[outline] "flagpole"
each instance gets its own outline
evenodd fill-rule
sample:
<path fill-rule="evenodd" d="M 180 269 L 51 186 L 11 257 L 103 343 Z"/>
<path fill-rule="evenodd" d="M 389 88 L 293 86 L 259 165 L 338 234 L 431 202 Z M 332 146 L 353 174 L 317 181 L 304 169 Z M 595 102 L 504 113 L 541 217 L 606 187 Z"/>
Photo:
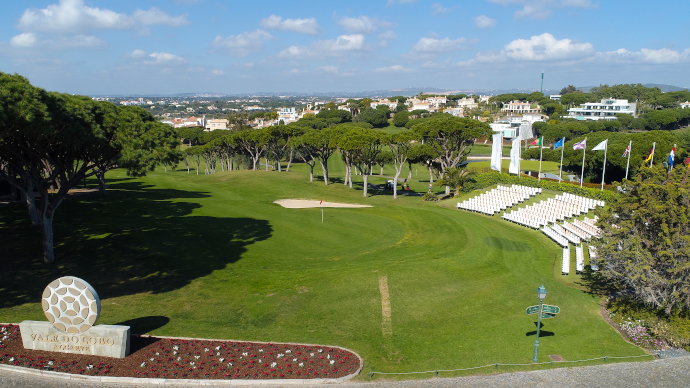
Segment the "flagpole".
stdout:
<path fill-rule="evenodd" d="M 584 173 L 585 160 L 586 146 L 586 142 L 587 138 L 585 138 L 585 147 L 583 147 L 583 152 L 582 165 L 581 174 L 580 187 L 584 186 L 583 185 Z"/>
<path fill-rule="evenodd" d="M 562 181 L 562 169 L 563 159 L 565 144 L 565 138 L 562 138 L 562 145 L 561 147 L 562 149 L 560 162 L 559 177 L 559 183 L 563 182 Z"/>
<path fill-rule="evenodd" d="M 630 160 L 631 152 L 631 148 L 632 140 L 629 141 L 628 151 L 628 155 L 626 167 L 625 179 L 628 179 L 628 175 Z"/>
<path fill-rule="evenodd" d="M 521 144 L 522 140 L 520 137 L 520 147 L 518 147 L 518 170 L 517 175 L 519 180 L 520 175 L 521 165 Z"/>
<path fill-rule="evenodd" d="M 650 160 L 650 167 L 652 167 L 653 161 L 655 150 L 655 146 L 656 142 L 653 142 L 653 146 Z"/>
<path fill-rule="evenodd" d="M 601 187 L 600 191 L 603 191 L 604 182 L 605 172 L 606 163 L 607 157 L 607 153 L 608 143 L 607 141 L 604 151 L 605 151 L 604 158 L 604 162 L 602 172 L 602 176 Z"/>
<path fill-rule="evenodd" d="M 538 170 L 538 182 L 540 182 L 541 174 L 542 163 L 543 149 L 543 135 L 538 142 L 540 149 L 539 172 Z"/>

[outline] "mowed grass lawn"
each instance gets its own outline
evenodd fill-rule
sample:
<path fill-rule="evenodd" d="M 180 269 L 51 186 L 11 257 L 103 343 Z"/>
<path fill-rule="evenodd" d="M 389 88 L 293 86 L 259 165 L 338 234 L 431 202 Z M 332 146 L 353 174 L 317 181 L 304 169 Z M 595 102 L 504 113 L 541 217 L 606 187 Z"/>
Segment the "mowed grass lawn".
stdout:
<path fill-rule="evenodd" d="M 543 283 L 549 292 L 546 302 L 562 307 L 560 316 L 545 321 L 539 359 L 546 362 L 551 354 L 572 360 L 611 355 L 641 355 L 643 351 L 625 342 L 599 315 L 598 299 L 559 279 L 560 249 L 543 234 L 488 216 L 452 209 L 408 195 L 394 201 L 388 194 L 362 198 L 361 193 L 338 184 L 309 183 L 302 165 L 290 172 L 232 171 L 209 176 L 157 171 L 139 179 L 128 179 L 121 170 L 109 173 L 110 189 L 106 198 L 91 195 L 66 200 L 56 215 L 57 264 L 48 267 L 40 262 L 40 237 L 27 223 L 24 208 L 16 204 L 0 208 L 1 321 L 44 320 L 39 301 L 42 290 L 53 278 L 67 274 L 82 277 L 94 286 L 102 298 L 101 324 L 130 323 L 134 332 L 173 336 L 328 344 L 344 346 L 359 353 L 366 363 L 361 379 L 371 370 L 389 372 L 461 368 L 499 362 L 530 362 L 536 321 L 524 309 L 537 302 L 535 289 Z M 284 209 L 272 201 L 285 198 L 301 198 L 371 204 L 371 209 L 325 209 L 323 224 L 320 209 Z M 384 333 L 379 281 L 387 278 L 391 308 L 390 333 Z"/>

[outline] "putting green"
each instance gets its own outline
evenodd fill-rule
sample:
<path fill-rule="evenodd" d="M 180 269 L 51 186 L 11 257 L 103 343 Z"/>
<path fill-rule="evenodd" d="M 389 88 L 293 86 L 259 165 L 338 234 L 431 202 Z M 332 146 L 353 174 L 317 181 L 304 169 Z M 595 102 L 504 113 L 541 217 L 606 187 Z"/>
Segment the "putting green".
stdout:
<path fill-rule="evenodd" d="M 532 353 L 534 318 L 525 314 L 525 308 L 536 303 L 535 289 L 542 283 L 548 289 L 547 303 L 561 306 L 559 317 L 545 321 L 539 360 L 546 361 L 551 353 L 572 360 L 609 355 L 638 355 L 644 352 L 626 342 L 600 318 L 598 300 L 559 278 L 560 249 L 543 234 L 488 216 L 451 209 L 407 195 L 394 201 L 389 194 L 362 199 L 361 192 L 337 184 L 309 183 L 303 165 L 290 172 L 232 171 L 209 176 L 158 171 L 140 179 L 128 179 L 121 170 L 109 173 L 110 191 L 107 197 L 87 196 L 65 201 L 56 217 L 57 265 L 48 267 L 40 263 L 40 239 L 26 221 L 25 208 L 12 205 L 0 214 L 4 269 L 0 275 L 0 321 L 43 320 L 39 299 L 44 286 L 59 275 L 74 275 L 90 281 L 103 299 L 101 324 L 130 323 L 135 331 L 176 336 L 312 343 L 339 345 L 356 351 L 365 359 L 364 373 L 373 370 L 385 372 L 460 368 L 499 362 L 530 362 Z M 322 198 L 326 201 L 374 205 L 368 209 L 328 208 L 322 223 L 320 208 L 288 211 L 272 202 L 281 198 Z M 413 187 L 424 187 L 425 183 L 414 182 Z"/>

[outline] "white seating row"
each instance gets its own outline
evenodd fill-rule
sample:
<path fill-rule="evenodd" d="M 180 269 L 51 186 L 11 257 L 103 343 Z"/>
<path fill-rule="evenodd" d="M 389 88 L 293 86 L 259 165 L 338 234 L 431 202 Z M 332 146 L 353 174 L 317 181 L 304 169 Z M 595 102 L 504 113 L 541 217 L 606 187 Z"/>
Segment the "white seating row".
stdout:
<path fill-rule="evenodd" d="M 550 226 L 555 232 L 561 235 L 574 244 L 578 244 L 582 241 L 581 240 L 578 236 L 571 232 L 563 228 L 560 224 L 554 224 Z"/>
<path fill-rule="evenodd" d="M 570 251 L 569 247 L 565 247 L 564 249 L 563 247 L 562 262 L 562 274 L 566 275 L 569 274 L 570 264 Z"/>
<path fill-rule="evenodd" d="M 585 230 L 579 228 L 573 223 L 572 223 L 565 221 L 562 225 L 561 223 L 562 228 L 572 233 L 582 240 L 588 240 L 593 236 Z"/>
<path fill-rule="evenodd" d="M 574 220 L 573 221 L 573 225 L 579 229 L 592 236 L 597 238 L 601 237 L 601 229 L 591 223 L 590 223 L 576 219 Z M 584 219 L 587 220 L 587 218 Z"/>
<path fill-rule="evenodd" d="M 548 226 L 544 226 L 541 230 L 545 234 L 552 239 L 558 244 L 566 248 L 569 244 L 568 240 Z"/>
<path fill-rule="evenodd" d="M 458 208 L 482 213 L 491 215 L 504 210 L 526 200 L 530 197 L 541 192 L 541 188 L 535 188 L 524 186 L 515 185 L 509 186 L 498 185 L 497 187 L 475 197 L 466 200 L 457 204 Z"/>
<path fill-rule="evenodd" d="M 567 218 L 586 213 L 598 206 L 603 206 L 603 201 L 582 197 L 567 193 L 563 193 L 556 196 L 525 207 L 513 210 L 503 214 L 503 218 L 532 228 L 549 225 L 549 224 L 565 220 Z"/>
<path fill-rule="evenodd" d="M 582 245 L 578 245 L 577 247 L 576 245 L 576 272 L 580 273 L 584 272 L 584 256 L 583 249 Z"/>

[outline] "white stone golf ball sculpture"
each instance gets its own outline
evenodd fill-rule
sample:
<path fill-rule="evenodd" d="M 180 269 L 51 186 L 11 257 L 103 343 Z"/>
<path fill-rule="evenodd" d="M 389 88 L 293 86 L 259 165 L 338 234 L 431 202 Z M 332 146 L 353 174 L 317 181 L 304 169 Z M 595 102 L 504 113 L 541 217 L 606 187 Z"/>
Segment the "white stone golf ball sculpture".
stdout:
<path fill-rule="evenodd" d="M 57 329 L 63 332 L 70 333 L 83 333 L 93 326 L 97 320 L 101 309 L 100 299 L 94 288 L 85 281 L 79 278 L 71 276 L 66 276 L 57 279 L 50 283 L 44 290 L 42 297 L 42 308 L 47 318 L 53 325 Z"/>

